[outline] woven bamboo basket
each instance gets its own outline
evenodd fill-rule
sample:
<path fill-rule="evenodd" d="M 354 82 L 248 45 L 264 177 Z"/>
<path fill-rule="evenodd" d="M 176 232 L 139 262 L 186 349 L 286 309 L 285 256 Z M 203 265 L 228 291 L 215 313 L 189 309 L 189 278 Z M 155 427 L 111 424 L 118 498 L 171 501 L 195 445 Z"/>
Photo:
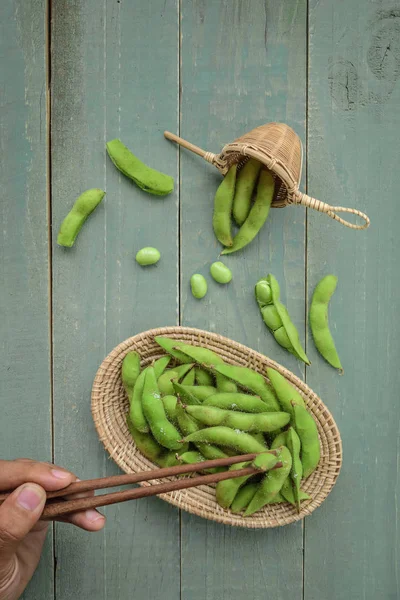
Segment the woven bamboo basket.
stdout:
<path fill-rule="evenodd" d="M 251 156 L 266 166 L 275 175 L 275 189 L 272 207 L 279 208 L 292 204 L 304 206 L 326 214 L 333 219 L 349 228 L 359 230 L 369 227 L 370 221 L 367 215 L 355 209 L 337 206 L 332 206 L 309 196 L 298 189 L 301 178 L 303 151 L 302 143 L 299 137 L 288 125 L 281 123 L 269 123 L 256 128 L 230 143 L 224 146 L 220 154 L 215 154 L 204 150 L 169 132 L 164 133 L 166 138 L 175 142 L 198 155 L 219 169 L 224 176 L 232 164 L 237 163 L 239 170 Z M 349 213 L 360 217 L 364 222 L 360 224 L 355 224 L 341 218 L 337 213 Z"/>
<path fill-rule="evenodd" d="M 121 382 L 121 365 L 126 354 L 132 350 L 137 351 L 141 357 L 142 368 L 162 356 L 163 352 L 154 340 L 156 335 L 163 335 L 193 344 L 209 348 L 219 354 L 228 363 L 251 367 L 264 375 L 268 366 L 277 370 L 293 384 L 303 397 L 317 424 L 321 446 L 321 459 L 317 469 L 301 486 L 312 498 L 301 503 L 301 513 L 297 513 L 294 507 L 286 503 L 270 505 L 250 517 L 246 518 L 223 509 L 215 502 L 215 486 L 202 486 L 159 496 L 172 504 L 191 513 L 225 524 L 250 528 L 268 528 L 290 524 L 311 514 L 325 499 L 333 487 L 339 474 L 342 462 L 342 445 L 339 431 L 331 414 L 314 392 L 294 374 L 272 360 L 238 343 L 216 334 L 191 328 L 181 327 L 167 327 L 159 329 L 153 329 L 130 338 L 120 344 L 105 358 L 98 371 L 94 381 L 92 392 L 92 414 L 99 437 L 109 455 L 124 472 L 129 473 L 151 470 L 157 467 L 142 455 L 136 447 L 127 428 L 126 417 L 129 408 L 128 401 Z M 150 485 L 147 481 L 140 485 Z M 162 483 L 159 479 L 154 483 Z"/>

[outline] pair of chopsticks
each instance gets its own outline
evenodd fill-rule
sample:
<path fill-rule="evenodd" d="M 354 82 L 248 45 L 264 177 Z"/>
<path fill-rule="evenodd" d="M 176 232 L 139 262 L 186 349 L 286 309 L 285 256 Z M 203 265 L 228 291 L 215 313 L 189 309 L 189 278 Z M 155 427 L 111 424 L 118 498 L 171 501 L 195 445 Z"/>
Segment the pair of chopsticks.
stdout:
<path fill-rule="evenodd" d="M 181 475 L 218 467 L 227 467 L 239 463 L 253 460 L 258 454 L 247 454 L 244 455 L 206 461 L 190 465 L 181 465 L 138 473 L 113 476 L 76 482 L 61 490 L 47 492 L 47 499 L 41 518 L 45 520 L 53 520 L 77 511 L 101 507 L 140 498 L 152 496 L 217 482 L 238 477 L 260 473 L 258 469 L 251 466 L 238 470 L 228 471 L 165 482 L 144 487 L 125 490 L 89 497 L 71 499 L 67 500 L 61 498 L 74 494 L 118 486 L 138 483 L 172 476 Z M 10 492 L 0 495 L 0 504 L 6 499 Z M 279 462 L 275 467 L 281 466 Z M 55 501 L 58 497 L 60 501 Z"/>

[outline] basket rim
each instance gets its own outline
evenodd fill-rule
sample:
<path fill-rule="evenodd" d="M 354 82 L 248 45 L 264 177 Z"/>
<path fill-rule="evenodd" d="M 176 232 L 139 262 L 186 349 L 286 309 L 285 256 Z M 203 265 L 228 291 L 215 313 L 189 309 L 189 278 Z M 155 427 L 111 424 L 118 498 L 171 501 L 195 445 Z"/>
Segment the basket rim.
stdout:
<path fill-rule="evenodd" d="M 209 510 L 206 515 L 202 509 L 204 503 L 201 499 L 195 502 L 185 500 L 187 490 L 158 496 L 173 505 L 188 512 L 220 523 L 247 528 L 268 528 L 280 526 L 299 521 L 310 514 L 322 504 L 333 488 L 340 473 L 343 459 L 342 441 L 338 427 L 331 413 L 322 401 L 309 386 L 293 373 L 272 359 L 240 343 L 219 334 L 196 328 L 181 326 L 166 326 L 145 331 L 128 338 L 117 345 L 104 359 L 98 369 L 93 384 L 91 398 L 91 410 L 94 423 L 98 436 L 109 456 L 124 472 L 137 472 L 133 469 L 127 470 L 126 462 L 117 452 L 115 446 L 111 440 L 109 432 L 105 434 L 104 430 L 107 420 L 99 418 L 99 401 L 102 397 L 101 391 L 104 384 L 104 377 L 117 359 L 121 362 L 121 354 L 125 354 L 139 343 L 149 339 L 153 341 L 155 336 L 173 336 L 184 335 L 193 336 L 204 342 L 204 337 L 221 343 L 231 349 L 243 353 L 248 353 L 252 361 L 263 365 L 264 369 L 269 366 L 277 370 L 296 387 L 304 398 L 307 404 L 314 402 L 322 410 L 325 421 L 329 426 L 329 431 L 334 432 L 334 443 L 335 449 L 333 458 L 329 453 L 329 464 L 335 464 L 334 473 L 323 480 L 317 497 L 303 503 L 300 513 L 296 512 L 294 508 L 288 518 L 284 518 L 282 522 L 267 513 L 274 504 L 260 511 L 264 516 L 263 520 L 250 517 L 244 518 L 227 511 L 211 514 Z M 138 455 L 146 464 L 151 469 L 159 468 L 141 454 L 134 444 L 132 440 L 128 438 L 136 450 L 133 459 Z M 318 477 L 319 467 L 305 482 Z M 201 494 L 202 490 L 213 486 L 201 486 L 201 488 L 190 488 Z M 230 358 L 226 361 L 235 364 L 242 364 Z M 159 347 L 159 355 L 165 355 L 164 351 Z M 149 486 L 149 482 L 141 482 L 140 485 Z M 317 421 L 319 432 L 322 425 Z M 264 372 L 260 373 L 265 377 Z"/>

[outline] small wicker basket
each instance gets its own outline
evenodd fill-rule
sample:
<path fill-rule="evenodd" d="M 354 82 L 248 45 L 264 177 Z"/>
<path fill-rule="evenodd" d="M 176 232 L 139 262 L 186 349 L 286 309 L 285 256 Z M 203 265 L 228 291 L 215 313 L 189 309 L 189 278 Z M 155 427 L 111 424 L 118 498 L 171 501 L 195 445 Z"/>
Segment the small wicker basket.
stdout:
<path fill-rule="evenodd" d="M 251 156 L 266 166 L 275 176 L 275 191 L 272 206 L 278 208 L 291 204 L 301 205 L 324 213 L 333 219 L 350 228 L 358 230 L 365 229 L 371 224 L 367 215 L 355 209 L 328 205 L 305 194 L 298 189 L 301 178 L 303 149 L 300 138 L 288 125 L 281 123 L 268 123 L 252 130 L 231 143 L 225 145 L 220 154 L 207 152 L 177 136 L 169 132 L 164 133 L 166 138 L 175 142 L 200 156 L 218 168 L 224 176 L 232 164 L 237 163 L 240 169 Z M 354 224 L 347 221 L 338 216 L 338 212 L 354 214 L 365 221 L 361 224 Z"/>
<path fill-rule="evenodd" d="M 277 370 L 293 384 L 303 397 L 317 424 L 321 446 L 321 458 L 317 469 L 308 479 L 303 482 L 302 487 L 312 498 L 308 501 L 302 502 L 300 514 L 296 512 L 295 508 L 288 504 L 272 504 L 248 518 L 224 510 L 216 503 L 214 486 L 202 486 L 159 496 L 174 505 L 191 513 L 225 524 L 250 528 L 267 528 L 285 525 L 296 521 L 308 515 L 323 502 L 333 487 L 339 474 L 342 462 L 342 445 L 339 431 L 331 414 L 322 402 L 310 388 L 292 373 L 270 359 L 240 344 L 214 333 L 183 327 L 169 327 L 148 331 L 131 338 L 120 344 L 108 355 L 101 365 L 95 378 L 92 391 L 92 414 L 99 437 L 110 456 L 125 473 L 140 472 L 157 468 L 138 451 L 130 435 L 126 422 L 128 403 L 121 381 L 121 366 L 126 353 L 135 349 L 141 357 L 142 368 L 164 354 L 161 349 L 154 340 L 155 335 L 163 335 L 197 345 L 209 348 L 221 355 L 226 362 L 250 367 L 264 375 L 268 366 Z M 150 485 L 147 481 L 140 485 Z"/>

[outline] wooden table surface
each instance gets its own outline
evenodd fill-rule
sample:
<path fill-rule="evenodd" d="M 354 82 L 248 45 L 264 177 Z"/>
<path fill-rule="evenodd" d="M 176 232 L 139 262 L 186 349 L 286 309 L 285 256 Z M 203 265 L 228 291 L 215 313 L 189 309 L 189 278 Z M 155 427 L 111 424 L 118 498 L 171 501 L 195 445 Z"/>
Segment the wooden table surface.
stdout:
<path fill-rule="evenodd" d="M 85 479 L 119 472 L 97 439 L 90 412 L 90 390 L 99 363 L 116 344 L 134 334 L 157 326 L 183 324 L 219 332 L 269 355 L 303 378 L 322 397 L 340 426 L 345 459 L 338 483 L 322 507 L 303 522 L 274 530 L 257 531 L 234 529 L 194 517 L 154 497 L 106 509 L 107 527 L 94 536 L 61 523 L 49 535 L 41 564 L 24 597 L 31 599 L 63 599 L 264 600 L 394 600 L 399 598 L 399 334 L 400 247 L 398 234 L 400 169 L 400 5 L 398 0 L 286 0 L 282 1 L 234 0 L 2 0 L 0 7 L 1 278 L 0 379 L 2 405 L 0 451 L 2 459 L 27 456 L 64 465 Z M 244 252 L 225 259 L 235 275 L 229 287 L 210 282 L 207 298 L 198 302 L 190 296 L 189 279 L 193 272 L 205 273 L 220 252 L 211 228 L 212 196 L 221 177 L 213 167 L 162 138 L 165 128 L 217 153 L 225 143 L 269 120 L 288 122 L 302 138 L 305 148 L 302 188 L 326 202 L 365 210 L 372 220 L 369 231 L 354 232 L 317 213 L 297 206 L 274 210 L 260 236 Z M 261 321 L 253 296 L 254 282 L 271 271 L 281 284 L 282 294 L 313 364 L 307 369 L 277 345 Z M 305 320 L 315 282 L 329 272 L 340 278 L 330 311 L 331 325 L 345 370 L 342 378 L 317 355 Z M 146 195 L 119 174 L 105 154 L 105 141 L 119 136 L 143 160 L 176 178 L 175 192 L 164 199 Z M 80 192 L 92 186 L 107 190 L 105 201 L 89 219 L 72 250 L 56 246 L 58 226 Z M 163 256 L 157 268 L 141 269 L 134 261 L 135 252 L 144 245 L 157 245 Z"/>

